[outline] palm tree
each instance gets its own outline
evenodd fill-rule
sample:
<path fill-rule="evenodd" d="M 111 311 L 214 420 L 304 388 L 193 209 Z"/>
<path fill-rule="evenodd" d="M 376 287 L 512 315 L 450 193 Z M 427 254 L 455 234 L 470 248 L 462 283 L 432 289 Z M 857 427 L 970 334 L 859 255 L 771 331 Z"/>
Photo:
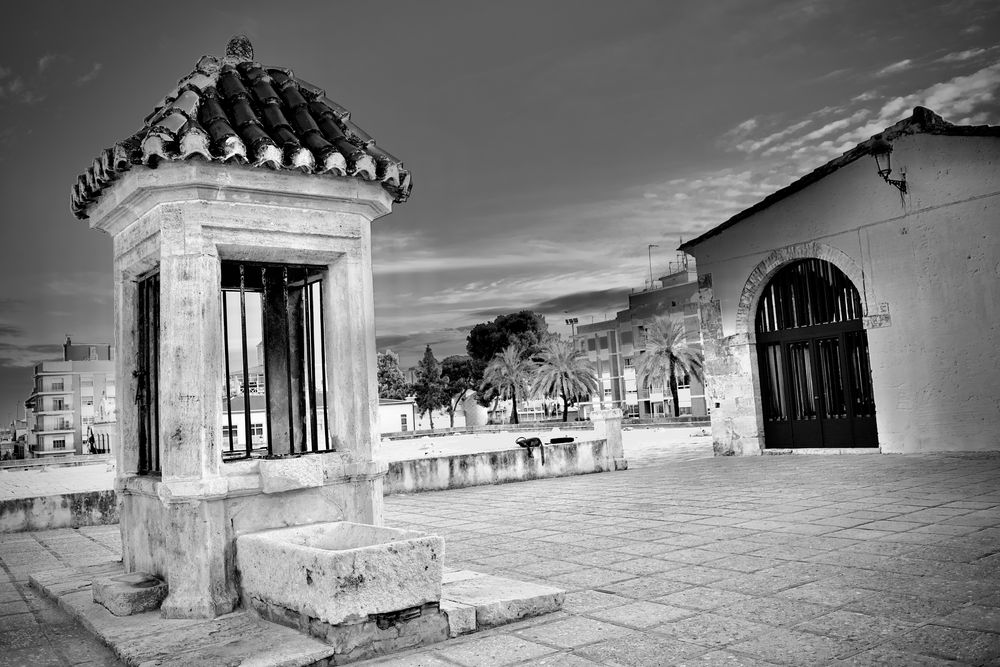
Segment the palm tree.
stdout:
<path fill-rule="evenodd" d="M 682 324 L 666 316 L 659 316 L 654 319 L 647 328 L 647 335 L 644 354 L 640 355 L 637 372 L 640 382 L 647 383 L 651 380 L 669 381 L 674 413 L 675 417 L 679 416 L 679 408 L 677 378 L 687 375 L 703 381 L 703 353 L 687 341 L 685 330 Z"/>
<path fill-rule="evenodd" d="M 568 421 L 568 405 L 571 398 L 594 394 L 599 389 L 595 371 L 591 363 L 582 352 L 576 349 L 569 343 L 558 338 L 554 338 L 544 344 L 539 356 L 540 364 L 536 372 L 533 390 L 546 396 L 556 395 L 562 398 L 564 404 L 563 411 L 563 422 Z"/>
<path fill-rule="evenodd" d="M 532 377 L 535 365 L 531 360 L 522 357 L 522 350 L 515 345 L 510 345 L 501 352 L 496 354 L 485 369 L 483 387 L 491 386 L 499 399 L 512 399 L 513 403 L 511 423 L 518 424 L 517 401 L 519 395 L 523 397 L 529 393 L 529 384 Z"/>

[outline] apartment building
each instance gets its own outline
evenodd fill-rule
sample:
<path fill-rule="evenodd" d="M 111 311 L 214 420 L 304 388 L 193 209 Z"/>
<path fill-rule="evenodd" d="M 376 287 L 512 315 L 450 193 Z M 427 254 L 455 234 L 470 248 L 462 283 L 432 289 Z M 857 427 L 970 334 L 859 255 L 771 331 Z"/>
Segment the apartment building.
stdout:
<path fill-rule="evenodd" d="M 74 344 L 68 336 L 63 347 L 63 360 L 38 362 L 34 368 L 34 389 L 25 403 L 29 430 L 27 434 L 28 455 L 32 457 L 41 457 L 89 453 L 97 406 L 103 400 L 113 405 L 115 398 L 115 365 L 113 347 L 107 344 Z"/>
<path fill-rule="evenodd" d="M 577 325 L 573 343 L 587 355 L 596 368 L 600 387 L 597 395 L 591 397 L 591 402 L 579 404 L 581 419 L 587 419 L 591 410 L 597 407 L 619 407 L 627 418 L 660 418 L 673 415 L 672 399 L 669 387 L 658 383 L 649 386 L 639 384 L 636 372 L 639 356 L 645 352 L 645 327 L 655 317 L 665 315 L 683 323 L 690 342 L 700 347 L 700 322 L 698 306 L 693 299 L 698 289 L 696 268 L 692 257 L 680 256 L 676 262 L 671 262 L 666 273 L 651 287 L 646 287 L 629 295 L 627 309 L 618 312 L 613 319 Z M 696 378 L 678 379 L 678 397 L 679 411 L 682 415 L 705 416 L 707 412 L 704 387 Z"/>

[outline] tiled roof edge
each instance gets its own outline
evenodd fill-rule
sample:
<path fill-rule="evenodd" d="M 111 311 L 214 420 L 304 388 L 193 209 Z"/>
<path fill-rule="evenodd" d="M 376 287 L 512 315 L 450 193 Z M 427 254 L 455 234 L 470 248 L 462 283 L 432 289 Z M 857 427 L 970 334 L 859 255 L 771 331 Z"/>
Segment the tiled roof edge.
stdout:
<path fill-rule="evenodd" d="M 928 134 L 958 136 L 1000 136 L 1000 126 L 982 125 L 978 126 L 956 125 L 944 120 L 941 116 L 926 108 L 917 106 L 910 117 L 898 122 L 839 156 L 810 172 L 787 186 L 776 191 L 750 207 L 736 214 L 724 222 L 679 246 L 677 250 L 685 252 L 743 220 L 763 210 L 814 183 L 824 177 L 862 157 L 869 155 L 874 142 L 880 138 L 890 142 L 901 136 L 915 134 Z"/>
<path fill-rule="evenodd" d="M 327 97 L 325 90 L 296 77 L 288 68 L 265 66 L 252 60 L 252 48 L 246 39 L 233 50 L 234 37 L 225 57 L 205 56 L 150 113 L 139 131 L 103 151 L 77 179 L 71 189 L 71 209 L 77 218 L 86 219 L 88 209 L 119 176 L 135 166 L 155 168 L 160 161 L 201 160 L 224 163 L 232 161 L 256 167 L 302 172 L 306 174 L 344 176 L 379 182 L 398 204 L 408 199 L 413 180 L 401 160 L 374 144 L 375 140 L 351 120 L 349 111 Z"/>

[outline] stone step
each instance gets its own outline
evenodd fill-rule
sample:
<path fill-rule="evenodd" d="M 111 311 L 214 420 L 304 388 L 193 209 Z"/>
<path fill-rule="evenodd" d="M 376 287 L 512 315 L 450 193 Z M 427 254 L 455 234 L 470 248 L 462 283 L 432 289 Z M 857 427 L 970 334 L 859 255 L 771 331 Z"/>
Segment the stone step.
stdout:
<path fill-rule="evenodd" d="M 510 623 L 525 618 L 554 612 L 561 609 L 565 596 L 565 591 L 552 587 L 464 570 L 445 571 L 443 576 L 442 587 L 441 609 L 448 615 L 451 637 Z"/>
<path fill-rule="evenodd" d="M 121 562 L 109 562 L 86 568 L 64 568 L 39 572 L 30 576 L 31 585 L 52 599 L 110 648 L 129 666 L 154 662 L 162 667 L 231 664 L 252 664 L 258 667 L 294 667 L 340 663 L 333 646 L 294 629 L 264 620 L 252 611 L 238 611 L 213 619 L 164 619 L 158 612 L 150 611 L 117 617 L 95 601 L 91 584 L 95 578 L 122 575 Z M 560 589 L 464 570 L 444 572 L 440 608 L 448 617 L 449 635 L 453 637 L 560 610 L 566 593 Z"/>

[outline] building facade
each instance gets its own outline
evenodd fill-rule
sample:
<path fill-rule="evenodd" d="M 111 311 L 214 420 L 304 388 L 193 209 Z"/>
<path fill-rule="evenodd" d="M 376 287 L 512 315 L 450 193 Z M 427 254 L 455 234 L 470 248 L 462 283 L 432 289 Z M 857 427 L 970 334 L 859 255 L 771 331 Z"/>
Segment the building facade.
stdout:
<path fill-rule="evenodd" d="M 40 457 L 91 453 L 94 437 L 93 427 L 101 399 L 111 403 L 111 410 L 116 398 L 115 379 L 115 360 L 112 346 L 105 344 L 79 344 L 67 339 L 63 347 L 63 359 L 59 361 L 42 361 L 34 367 L 34 390 L 25 403 L 30 427 L 27 438 L 28 452 L 31 457 Z"/>
<path fill-rule="evenodd" d="M 714 446 L 717 454 L 758 454 L 765 450 L 862 447 L 905 453 L 950 450 L 997 450 L 1000 425 L 1000 378 L 993 360 L 1000 343 L 1000 276 L 996 267 L 1000 249 L 1000 127 L 954 125 L 920 106 L 907 118 L 681 247 L 698 259 L 699 295 Z"/>
<path fill-rule="evenodd" d="M 695 298 L 698 290 L 694 261 L 680 256 L 678 263 L 672 263 L 667 274 L 658 279 L 660 285 L 629 294 L 627 309 L 618 312 L 614 319 L 578 325 L 573 342 L 594 365 L 599 383 L 598 394 L 579 404 L 578 418 L 587 420 L 591 411 L 602 406 L 620 408 L 626 418 L 653 419 L 673 416 L 672 398 L 669 387 L 659 383 L 640 383 L 636 373 L 639 358 L 645 351 L 645 330 L 651 320 L 659 316 L 667 316 L 683 324 L 689 343 L 700 348 L 701 335 L 698 304 Z M 707 413 L 703 385 L 697 378 L 678 379 L 678 401 L 680 414 L 704 417 Z"/>

